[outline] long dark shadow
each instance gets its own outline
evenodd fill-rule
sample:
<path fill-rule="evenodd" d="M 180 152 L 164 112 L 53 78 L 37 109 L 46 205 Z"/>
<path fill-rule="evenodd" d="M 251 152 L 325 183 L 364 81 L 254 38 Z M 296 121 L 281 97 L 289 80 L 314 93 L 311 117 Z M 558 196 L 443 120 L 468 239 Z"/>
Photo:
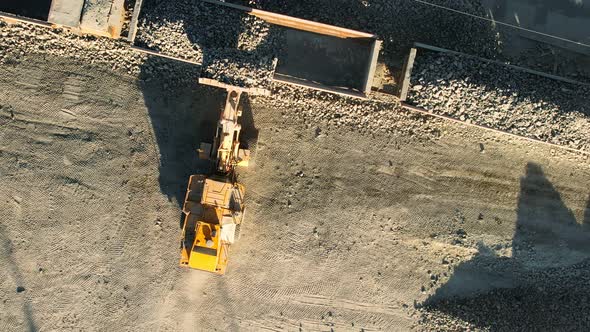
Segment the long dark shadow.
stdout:
<path fill-rule="evenodd" d="M 24 284 L 24 279 L 16 262 L 12 254 L 13 250 L 12 242 L 6 234 L 6 230 L 4 226 L 0 224 L 0 247 L 1 253 L 4 257 L 8 265 L 4 267 L 8 272 L 9 276 L 13 279 L 16 284 L 16 292 L 22 292 L 27 290 Z M 36 325 L 31 304 L 26 298 L 22 298 L 22 307 L 24 319 L 27 329 L 27 331 L 32 332 L 39 330 Z"/>
<path fill-rule="evenodd" d="M 176 200 L 178 207 L 182 206 L 189 176 L 198 173 L 207 173 L 210 166 L 208 162 L 199 160 L 197 150 L 202 142 L 211 142 L 214 136 L 219 116 L 225 102 L 227 92 L 222 89 L 199 85 L 198 80 L 201 70 L 199 66 L 156 57 L 150 57 L 142 66 L 140 76 L 140 85 L 148 111 L 160 155 L 159 176 L 160 190 L 172 200 Z M 142 7 L 142 19 L 175 22 L 183 22 L 187 36 L 192 45 L 206 54 L 210 50 L 219 50 L 227 48 L 237 48 L 238 38 L 244 27 L 239 15 L 224 15 L 224 7 L 203 3 L 197 7 L 211 15 L 177 10 L 177 6 L 183 6 L 188 9 L 195 8 L 190 0 L 180 0 L 175 3 L 161 0 L 145 0 Z M 257 134 L 248 98 L 245 93 L 240 101 L 243 112 L 242 123 L 243 128 L 241 140 L 247 145 L 255 145 Z M 264 39 L 258 47 L 268 47 Z M 229 29 L 233 34 L 219 29 Z"/>
<path fill-rule="evenodd" d="M 199 67 L 161 58 L 151 57 L 142 65 L 139 84 L 143 95 L 159 152 L 159 181 L 161 191 L 171 200 L 175 200 L 180 208 L 183 203 L 188 177 L 203 170 L 207 166 L 199 160 L 197 151 L 200 141 L 204 138 L 211 137 L 215 131 L 215 120 L 224 102 L 224 91 L 198 85 L 198 79 Z"/>
<path fill-rule="evenodd" d="M 579 226 L 572 211 L 564 204 L 559 193 L 553 185 L 546 177 L 541 167 L 534 163 L 527 163 L 525 175 L 521 180 L 521 189 L 517 209 L 517 217 L 516 230 L 513 239 L 513 259 L 526 263 L 531 258 L 531 254 L 538 256 L 546 251 L 557 250 L 558 246 L 564 244 L 570 247 L 586 246 L 588 243 L 583 243 L 587 236 L 579 236 Z"/>
<path fill-rule="evenodd" d="M 583 222 L 583 226 L 588 230 L 590 231 L 590 195 L 589 193 L 584 214 Z"/>

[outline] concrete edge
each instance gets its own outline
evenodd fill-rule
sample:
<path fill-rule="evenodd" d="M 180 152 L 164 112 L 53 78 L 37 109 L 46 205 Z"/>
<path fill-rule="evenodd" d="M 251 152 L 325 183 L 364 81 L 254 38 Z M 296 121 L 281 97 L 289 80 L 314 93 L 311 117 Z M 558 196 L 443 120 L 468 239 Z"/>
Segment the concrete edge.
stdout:
<path fill-rule="evenodd" d="M 290 77 L 281 74 L 275 73 L 273 77 L 273 81 L 286 84 L 302 87 L 325 92 L 332 93 L 347 97 L 351 97 L 365 100 L 369 100 L 366 94 L 359 92 L 353 92 L 327 86 L 318 83 L 305 81 L 303 80 Z"/>
<path fill-rule="evenodd" d="M 379 54 L 381 49 L 382 41 L 380 40 L 375 40 L 372 46 L 370 56 L 369 55 L 370 60 L 367 71 L 367 76 L 365 77 L 364 88 L 363 90 L 365 94 L 368 94 L 371 90 L 377 65 Z"/>
<path fill-rule="evenodd" d="M 137 29 L 138 21 L 140 13 L 143 0 L 136 0 L 135 5 L 133 10 L 133 14 L 130 22 L 128 36 L 127 35 L 127 40 L 132 44 L 130 45 L 134 45 L 134 41 L 137 33 Z"/>
<path fill-rule="evenodd" d="M 417 48 L 411 48 L 410 52 L 402 70 L 402 77 L 399 91 L 399 95 L 400 101 L 406 101 L 408 93 L 410 84 L 411 75 L 415 59 L 417 52 Z"/>

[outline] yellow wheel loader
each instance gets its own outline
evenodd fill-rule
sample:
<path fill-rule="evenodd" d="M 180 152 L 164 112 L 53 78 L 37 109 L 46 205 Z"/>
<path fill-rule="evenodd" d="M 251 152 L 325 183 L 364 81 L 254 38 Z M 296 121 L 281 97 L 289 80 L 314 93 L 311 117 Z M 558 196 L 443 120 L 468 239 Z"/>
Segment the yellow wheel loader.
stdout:
<path fill-rule="evenodd" d="M 236 232 L 243 220 L 245 210 L 243 198 L 245 190 L 243 185 L 236 182 L 235 166 L 247 166 L 250 155 L 248 150 L 241 149 L 239 139 L 241 126 L 238 122 L 241 115 L 238 105 L 242 91 L 237 88 L 229 88 L 225 106 L 218 122 L 216 134 L 213 144 L 201 143 L 198 157 L 212 161 L 215 165 L 215 173 L 209 176 L 197 174 L 190 177 L 183 206 L 184 222 L 182 233 L 180 266 L 208 271 L 224 275 L 227 266 L 230 246 L 235 240 Z"/>

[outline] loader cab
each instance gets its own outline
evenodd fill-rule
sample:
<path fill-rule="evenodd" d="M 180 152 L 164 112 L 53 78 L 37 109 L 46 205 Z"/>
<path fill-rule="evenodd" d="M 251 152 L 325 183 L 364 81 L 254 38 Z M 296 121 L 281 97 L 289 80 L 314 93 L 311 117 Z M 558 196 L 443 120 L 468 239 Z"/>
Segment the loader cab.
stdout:
<path fill-rule="evenodd" d="M 183 234 L 181 253 L 180 266 L 185 267 L 223 274 L 227 265 L 229 244 L 233 243 L 235 228 L 234 223 L 227 223 L 224 216 L 219 214 L 220 210 L 215 208 L 203 209 L 203 214 L 197 216 L 190 214 L 186 216 Z"/>
<path fill-rule="evenodd" d="M 227 263 L 227 245 L 221 238 L 221 228 L 219 224 L 212 224 L 205 222 L 199 222 L 197 227 L 195 239 L 188 262 L 188 267 L 220 274 L 224 274 Z"/>
<path fill-rule="evenodd" d="M 226 176 L 216 175 L 209 177 L 201 175 L 194 175 L 190 177 L 183 209 L 185 216 L 181 244 L 181 253 L 180 266 L 203 270 L 220 274 L 224 274 L 227 264 L 229 247 L 234 241 L 236 230 L 236 226 L 240 224 L 244 215 L 243 195 L 245 190 L 242 185 L 233 183 Z"/>

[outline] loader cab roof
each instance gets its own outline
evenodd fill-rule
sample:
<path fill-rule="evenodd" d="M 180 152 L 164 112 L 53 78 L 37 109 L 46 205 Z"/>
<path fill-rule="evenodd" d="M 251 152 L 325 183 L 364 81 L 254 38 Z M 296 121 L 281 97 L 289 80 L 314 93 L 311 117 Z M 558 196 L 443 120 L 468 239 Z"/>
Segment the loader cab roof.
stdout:
<path fill-rule="evenodd" d="M 236 185 L 231 182 L 213 177 L 214 178 L 207 178 L 204 182 L 203 192 L 201 200 L 202 204 L 216 207 L 228 210 L 241 210 L 242 203 L 243 199 L 244 189 L 240 184 Z"/>

